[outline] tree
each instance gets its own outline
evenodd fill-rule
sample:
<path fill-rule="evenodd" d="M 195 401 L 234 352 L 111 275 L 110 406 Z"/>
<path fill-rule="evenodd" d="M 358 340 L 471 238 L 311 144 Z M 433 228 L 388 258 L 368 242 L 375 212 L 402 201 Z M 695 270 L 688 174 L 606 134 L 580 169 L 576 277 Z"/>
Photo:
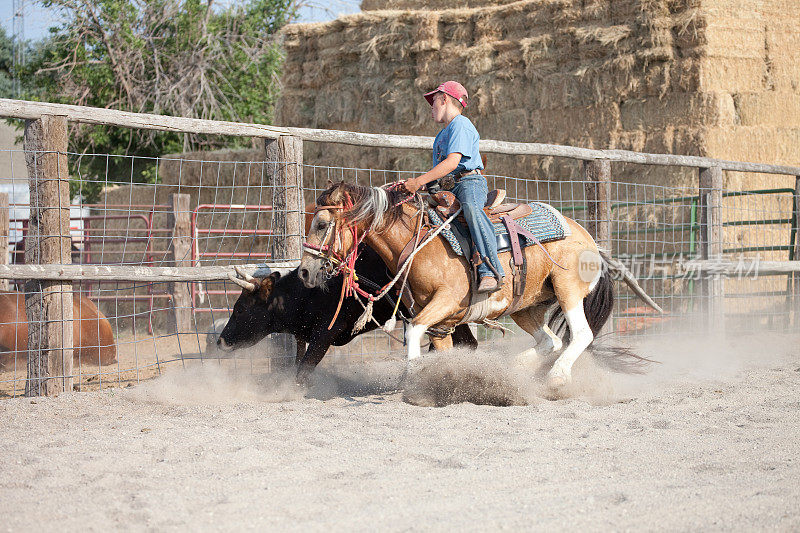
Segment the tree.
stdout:
<path fill-rule="evenodd" d="M 4 28 L 0 26 L 0 98 L 14 98 L 14 93 L 12 72 L 13 64 L 13 44 L 12 40 L 7 34 Z"/>
<path fill-rule="evenodd" d="M 35 51 L 25 70 L 32 87 L 28 98 L 138 112 L 243 122 L 271 123 L 278 89 L 277 81 L 282 58 L 277 39 L 277 31 L 292 18 L 294 11 L 292 0 L 243 0 L 223 8 L 216 8 L 211 0 L 42 0 L 45 7 L 61 11 L 66 22 L 51 31 L 49 39 Z M 81 125 L 70 131 L 70 150 L 80 154 L 99 154 L 156 156 L 179 151 L 220 148 L 242 142 L 236 139 Z M 79 192 L 90 200 L 96 199 L 106 176 L 129 175 L 135 181 L 154 181 L 154 161 L 145 159 L 87 157 L 80 167 L 82 175 L 91 179 Z"/>

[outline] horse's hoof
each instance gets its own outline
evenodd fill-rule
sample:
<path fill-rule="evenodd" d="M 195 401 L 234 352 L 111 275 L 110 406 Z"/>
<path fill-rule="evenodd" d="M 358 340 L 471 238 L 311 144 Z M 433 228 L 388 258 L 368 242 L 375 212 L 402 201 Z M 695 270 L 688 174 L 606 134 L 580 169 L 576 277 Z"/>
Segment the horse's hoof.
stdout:
<path fill-rule="evenodd" d="M 547 383 L 548 387 L 552 390 L 557 390 L 562 388 L 566 386 L 570 381 L 569 377 L 564 375 L 560 373 L 548 375 Z"/>
<path fill-rule="evenodd" d="M 538 367 L 541 363 L 541 358 L 536 349 L 537 348 L 531 348 L 520 353 L 516 356 L 515 361 L 516 365 L 523 368 Z"/>

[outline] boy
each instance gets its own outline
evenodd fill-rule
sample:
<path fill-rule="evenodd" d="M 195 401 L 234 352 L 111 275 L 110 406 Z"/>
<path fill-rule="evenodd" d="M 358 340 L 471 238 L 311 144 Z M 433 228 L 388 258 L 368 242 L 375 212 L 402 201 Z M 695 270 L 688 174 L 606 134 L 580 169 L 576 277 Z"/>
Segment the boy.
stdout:
<path fill-rule="evenodd" d="M 488 184 L 482 173 L 483 165 L 478 147 L 479 134 L 469 119 L 461 114 L 467 103 L 467 91 L 462 85 L 454 81 L 447 81 L 424 96 L 432 107 L 432 117 L 435 122 L 444 124 L 444 128 L 436 136 L 433 149 L 433 168 L 420 176 L 405 181 L 405 189 L 411 194 L 430 182 L 451 174 L 455 181 L 453 192 L 461 204 L 473 243 L 481 261 L 477 267 L 479 282 L 477 292 L 490 293 L 500 289 L 504 273 L 497 256 L 496 236 L 491 222 L 483 210 L 488 194 Z M 497 279 L 486 262 L 490 261 L 497 274 Z"/>

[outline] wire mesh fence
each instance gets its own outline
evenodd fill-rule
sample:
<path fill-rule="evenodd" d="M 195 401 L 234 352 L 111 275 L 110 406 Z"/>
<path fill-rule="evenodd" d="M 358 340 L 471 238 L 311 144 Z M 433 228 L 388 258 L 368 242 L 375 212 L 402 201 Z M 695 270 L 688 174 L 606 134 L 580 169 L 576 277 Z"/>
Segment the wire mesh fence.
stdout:
<path fill-rule="evenodd" d="M 71 262 L 76 264 L 162 267 L 176 265 L 199 266 L 263 263 L 272 259 L 276 242 L 291 236 L 275 230 L 274 198 L 281 193 L 271 178 L 279 168 L 294 164 L 275 161 L 235 161 L 183 158 L 152 158 L 68 153 L 71 193 L 70 217 Z M 234 366 L 273 366 L 274 360 L 294 350 L 286 336 L 274 336 L 257 349 L 227 355 L 215 349 L 216 336 L 241 290 L 229 282 L 142 282 L 130 281 L 77 280 L 73 283 L 75 342 L 73 373 L 76 391 L 107 386 L 121 386 L 154 376 L 168 366 L 195 359 L 223 361 Z M 0 395 L 18 395 L 25 391 L 28 328 L 24 299 L 38 288 L 26 280 L 11 280 L 3 305 L 0 374 Z M 6 262 L 25 264 L 31 202 L 27 169 L 9 165 L 11 176 L 0 176 L 0 190 L 9 196 Z M 141 168 L 151 169 L 151 183 L 135 183 Z M 86 172 L 89 167 L 106 169 L 102 177 Z M 176 303 L 177 293 L 189 294 L 189 299 Z M 189 321 L 175 320 L 181 310 Z M 14 154 L 11 150 L 3 155 L 11 159 Z"/>
<path fill-rule="evenodd" d="M 701 199 L 697 185 L 660 185 L 636 183 L 629 178 L 611 178 L 611 252 L 631 270 L 645 290 L 667 312 L 663 316 L 648 308 L 623 284 L 616 284 L 617 296 L 609 332 L 624 334 L 656 334 L 676 331 L 698 331 L 710 326 L 700 312 L 708 303 L 701 286 L 706 274 L 679 268 L 684 263 L 701 257 Z M 759 274 L 758 262 L 794 260 L 798 218 L 794 176 L 753 175 L 743 183 L 758 183 L 758 189 L 723 190 L 721 211 L 723 259 L 741 263 L 739 271 L 724 280 L 724 312 L 731 331 L 751 331 L 757 329 L 786 331 L 797 324 L 797 283 L 790 274 Z M 546 202 L 585 227 L 589 225 L 587 189 L 597 184 L 586 180 L 570 178 L 529 179 L 488 174 L 489 189 L 503 189 L 511 202 Z M 337 168 L 305 165 L 304 172 L 307 201 L 326 188 L 330 181 L 342 180 L 373 186 L 418 175 L 414 172 Z M 486 339 L 497 334 L 480 329 L 480 337 Z M 732 172 L 727 182 L 743 182 L 732 178 L 739 173 Z M 506 320 L 506 325 L 513 327 L 513 322 Z"/>
<path fill-rule="evenodd" d="M 287 204 L 283 187 L 274 177 L 295 162 L 265 160 L 261 151 L 238 153 L 226 152 L 155 158 L 93 154 L 60 154 L 69 160 L 71 192 L 69 210 L 70 261 L 84 265 L 163 266 L 224 266 L 299 259 L 299 253 L 288 257 L 283 242 L 301 235 L 287 232 L 284 217 L 302 207 Z M 252 349 L 224 354 L 215 347 L 216 337 L 242 290 L 229 281 L 162 282 L 74 280 L 66 297 L 73 300 L 73 378 L 75 390 L 127 385 L 152 377 L 168 367 L 193 361 L 212 362 L 255 371 L 286 365 L 295 358 L 294 339 L 284 335 L 273 335 Z M 702 280 L 687 274 L 679 265 L 701 256 L 702 198 L 696 186 L 642 184 L 611 177 L 610 240 L 612 254 L 623 261 L 666 312 L 662 317 L 648 310 L 623 284 L 616 284 L 618 298 L 609 330 L 621 335 L 658 334 L 701 327 L 700 312 L 708 303 Z M 757 261 L 794 260 L 798 224 L 797 195 L 793 177 L 771 176 L 761 179 L 769 186 L 723 191 L 721 208 L 723 257 L 742 262 L 741 274 L 724 280 L 724 313 L 730 329 L 761 327 L 779 331 L 797 327 L 797 282 L 788 274 L 758 276 Z M 23 394 L 27 378 L 28 334 L 26 307 L 36 303 L 30 296 L 41 288 L 35 282 L 11 279 L 0 310 L 0 397 Z M 508 202 L 546 202 L 586 227 L 590 222 L 588 190 L 594 183 L 565 176 L 538 180 L 487 174 L 490 187 L 506 190 Z M 26 169 L 11 165 L 11 176 L 0 176 L 0 191 L 9 195 L 6 261 L 19 264 L 25 263 L 31 199 Z M 302 164 L 302 203 L 309 204 L 332 182 L 343 181 L 374 187 L 420 174 L 414 171 L 359 169 Z M 380 332 L 370 332 L 341 347 L 333 347 L 325 358 L 332 364 L 358 364 L 369 358 L 398 357 L 403 345 Z M 478 328 L 478 340 L 491 339 L 494 333 Z M 0 155 L 12 160 L 12 151 Z"/>

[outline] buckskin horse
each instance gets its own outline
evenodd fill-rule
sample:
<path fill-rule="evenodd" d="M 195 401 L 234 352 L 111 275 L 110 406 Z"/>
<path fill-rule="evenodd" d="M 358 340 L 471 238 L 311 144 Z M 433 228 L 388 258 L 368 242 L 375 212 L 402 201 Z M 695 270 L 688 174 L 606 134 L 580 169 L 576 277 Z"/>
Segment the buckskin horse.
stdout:
<path fill-rule="evenodd" d="M 522 354 L 526 357 L 536 357 L 554 352 L 566 345 L 547 374 L 547 384 L 555 390 L 571 382 L 571 370 L 575 361 L 589 346 L 610 315 L 613 303 L 613 280 L 608 268 L 601 268 L 599 250 L 590 234 L 574 220 L 563 217 L 570 230 L 565 238 L 522 249 L 527 264 L 524 278 L 524 290 L 515 297 L 513 283 L 506 281 L 499 290 L 485 297 L 481 307 L 483 318 L 492 321 L 507 314 L 534 339 L 534 346 Z M 365 187 L 342 182 L 331 186 L 318 197 L 315 216 L 309 229 L 298 273 L 307 288 L 319 285 L 334 264 L 347 264 L 352 257 L 357 242 L 364 242 L 378 253 L 392 273 L 398 272 L 402 252 L 410 241 L 418 242 L 425 212 L 422 202 L 412 204 L 397 187 Z M 417 252 L 405 274 L 418 309 L 407 329 L 409 367 L 420 355 L 419 339 L 431 328 L 447 332 L 457 325 L 474 319 L 471 309 L 471 284 L 467 260 L 455 254 L 442 237 L 438 234 Z M 644 292 L 629 272 L 623 278 L 650 306 L 658 307 Z M 598 261 L 590 280 L 585 274 L 587 269 L 581 266 L 587 252 Z M 622 348 L 609 349 L 610 357 L 643 359 Z M 433 341 L 438 350 L 452 348 L 452 339 L 446 335 Z M 498 254 L 502 264 L 509 265 L 510 251 Z M 560 324 L 561 335 L 556 337 L 549 326 Z"/>
<path fill-rule="evenodd" d="M 82 364 L 107 365 L 116 362 L 116 346 L 111 325 L 107 319 L 89 299 L 73 294 L 73 360 Z M 28 350 L 28 324 L 26 315 L 24 294 L 11 291 L 0 291 L 0 366 L 13 365 L 15 357 L 19 357 L 26 365 Z"/>

